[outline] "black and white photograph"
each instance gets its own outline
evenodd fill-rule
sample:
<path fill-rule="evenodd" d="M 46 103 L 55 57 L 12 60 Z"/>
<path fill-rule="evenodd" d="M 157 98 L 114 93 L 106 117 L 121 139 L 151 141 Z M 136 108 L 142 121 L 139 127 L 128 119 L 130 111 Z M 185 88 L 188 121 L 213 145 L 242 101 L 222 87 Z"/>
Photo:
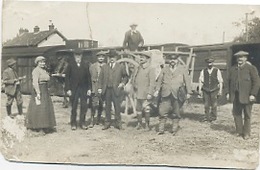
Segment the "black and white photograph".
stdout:
<path fill-rule="evenodd" d="M 51 164 L 67 166 L 75 165 L 90 168 L 97 166 L 123 168 L 128 167 L 181 168 L 256 169 L 259 165 L 260 89 L 260 4 L 209 4 L 142 2 L 39 1 L 3 0 L 2 5 L 1 94 L 0 129 L 0 153 L 5 161 L 26 164 Z"/>

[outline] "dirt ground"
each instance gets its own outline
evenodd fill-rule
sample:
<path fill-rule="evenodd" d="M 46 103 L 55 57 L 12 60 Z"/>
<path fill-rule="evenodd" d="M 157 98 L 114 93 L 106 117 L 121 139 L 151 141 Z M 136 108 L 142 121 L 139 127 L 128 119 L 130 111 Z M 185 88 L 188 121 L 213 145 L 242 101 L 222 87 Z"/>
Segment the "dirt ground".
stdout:
<path fill-rule="evenodd" d="M 9 160 L 32 162 L 40 162 L 84 164 L 93 164 L 154 165 L 161 165 L 199 167 L 217 167 L 254 169 L 258 166 L 259 141 L 260 105 L 256 103 L 253 107 L 252 120 L 252 130 L 251 139 L 245 140 L 234 135 L 235 129 L 233 119 L 231 112 L 231 104 L 222 105 L 218 107 L 218 120 L 213 123 L 205 123 L 200 121 L 203 119 L 203 105 L 200 103 L 190 103 L 184 105 L 184 109 L 183 118 L 180 123 L 181 129 L 175 136 L 167 132 L 163 135 L 157 135 L 158 127 L 158 117 L 152 117 L 151 120 L 152 131 L 135 130 L 136 120 L 133 115 L 128 115 L 122 114 L 123 124 L 124 130 L 119 131 L 113 127 L 103 132 L 101 125 L 97 125 L 93 128 L 85 131 L 80 129 L 75 131 L 71 131 L 69 123 L 70 113 L 70 108 L 62 108 L 62 98 L 58 97 L 52 97 L 55 110 L 57 125 L 57 132 L 49 134 L 37 133 L 26 130 L 23 126 L 24 117 L 16 116 L 12 121 L 6 116 L 5 105 L 6 97 L 2 93 L 1 100 L 1 116 L 2 120 L 1 147 L 1 151 L 5 158 Z M 16 132 L 12 133 L 3 128 L 3 121 L 14 123 L 19 125 L 21 131 L 17 132 L 14 125 L 8 126 Z M 23 96 L 24 100 L 24 112 L 26 112 L 30 96 Z M 170 126 L 170 121 L 167 120 L 166 131 Z M 14 103 L 13 108 L 13 112 L 18 113 Z M 88 111 L 87 116 L 87 120 L 89 124 L 90 113 Z M 20 136 L 16 133 L 25 133 Z"/>

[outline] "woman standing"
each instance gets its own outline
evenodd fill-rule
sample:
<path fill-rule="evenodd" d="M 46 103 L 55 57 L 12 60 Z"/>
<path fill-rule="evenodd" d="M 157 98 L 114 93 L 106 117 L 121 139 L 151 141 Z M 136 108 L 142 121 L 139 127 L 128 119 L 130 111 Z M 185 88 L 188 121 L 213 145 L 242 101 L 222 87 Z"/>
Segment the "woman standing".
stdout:
<path fill-rule="evenodd" d="M 33 70 L 32 75 L 32 79 L 33 89 L 31 99 L 29 104 L 28 111 L 26 117 L 26 125 L 27 129 L 38 131 L 42 130 L 46 133 L 52 132 L 55 131 L 56 122 L 55 118 L 53 105 L 48 89 L 48 81 L 50 80 L 50 76 L 49 75 L 45 69 L 46 65 L 45 62 L 45 58 L 42 56 L 38 56 L 35 60 L 36 68 Z"/>

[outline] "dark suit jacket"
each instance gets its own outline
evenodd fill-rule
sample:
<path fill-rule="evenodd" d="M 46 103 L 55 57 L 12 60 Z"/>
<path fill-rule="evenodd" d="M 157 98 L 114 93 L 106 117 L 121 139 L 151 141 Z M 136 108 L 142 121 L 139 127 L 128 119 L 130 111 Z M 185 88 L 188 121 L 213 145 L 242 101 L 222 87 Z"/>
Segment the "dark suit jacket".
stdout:
<path fill-rule="evenodd" d="M 113 82 L 112 86 L 114 91 L 117 96 L 119 96 L 123 89 L 121 88 L 120 90 L 118 87 L 119 84 L 122 83 L 126 84 L 128 80 L 127 74 L 125 69 L 121 64 L 117 63 L 116 63 L 112 71 L 112 76 Z M 104 95 L 106 91 L 108 83 L 109 71 L 110 68 L 108 64 L 106 64 L 102 66 L 100 74 L 98 81 L 98 85 L 99 89 L 102 89 L 102 94 Z"/>
<path fill-rule="evenodd" d="M 89 70 L 89 63 L 87 62 L 82 58 L 80 65 L 80 67 L 78 67 L 76 62 L 74 58 L 72 58 L 69 62 L 69 64 L 67 68 L 65 79 L 65 91 L 71 90 L 73 95 L 78 87 L 81 87 L 84 92 L 86 92 L 89 90 L 91 90 L 91 78 Z"/>
<path fill-rule="evenodd" d="M 238 67 L 237 65 L 231 67 L 229 74 L 228 81 L 228 85 L 230 98 L 231 102 L 233 102 L 235 97 L 236 83 L 238 79 L 239 85 L 239 99 L 242 104 L 248 104 L 249 102 L 249 96 L 252 95 L 257 96 L 258 91 L 260 86 L 260 82 L 257 69 L 256 68 L 256 67 L 250 64 L 246 63 L 239 71 L 239 73 L 237 77 Z"/>
<path fill-rule="evenodd" d="M 14 95 L 16 90 L 17 86 L 15 83 L 15 79 L 18 79 L 18 77 L 17 73 L 14 72 L 16 71 L 11 68 L 9 66 L 8 68 L 4 70 L 3 75 L 3 81 L 5 85 L 5 93 L 10 95 Z"/>
<path fill-rule="evenodd" d="M 130 30 L 126 32 L 125 35 L 124 41 L 123 43 L 123 47 L 128 48 L 130 51 L 134 51 L 138 49 L 139 44 L 143 45 L 144 44 L 144 40 L 140 32 L 136 30 L 136 33 L 131 34 L 131 30 Z"/>

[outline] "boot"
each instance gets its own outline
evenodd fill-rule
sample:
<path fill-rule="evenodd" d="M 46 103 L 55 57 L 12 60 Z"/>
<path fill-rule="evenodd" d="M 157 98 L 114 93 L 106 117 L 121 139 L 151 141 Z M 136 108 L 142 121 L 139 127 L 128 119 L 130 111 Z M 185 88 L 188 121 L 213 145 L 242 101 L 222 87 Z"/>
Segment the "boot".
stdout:
<path fill-rule="evenodd" d="M 99 109 L 98 112 L 96 125 L 99 125 L 101 122 L 102 109 Z"/>
<path fill-rule="evenodd" d="M 249 139 L 251 131 L 251 126 L 250 119 L 246 119 L 245 117 L 244 121 L 243 134 L 244 135 L 243 138 L 245 139 Z"/>
<path fill-rule="evenodd" d="M 95 124 L 94 121 L 94 115 L 91 115 L 89 128 L 93 128 Z"/>
<path fill-rule="evenodd" d="M 138 130 L 142 129 L 142 114 L 141 113 L 137 113 L 137 121 L 138 123 L 136 129 L 137 127 L 137 131 Z"/>
<path fill-rule="evenodd" d="M 23 114 L 23 111 L 22 104 L 18 105 L 17 106 L 18 110 L 18 114 L 21 115 Z"/>
<path fill-rule="evenodd" d="M 7 114 L 8 116 L 13 117 L 10 115 L 12 115 L 11 111 L 11 107 L 13 106 L 6 106 Z"/>
<path fill-rule="evenodd" d="M 243 126 L 242 115 L 234 115 L 234 119 L 236 130 L 236 132 L 238 136 L 242 136 L 243 134 Z"/>
<path fill-rule="evenodd" d="M 179 124 L 179 119 L 173 119 L 172 122 L 172 134 L 175 135 L 176 135 L 176 134 L 178 131 L 180 127 Z"/>
<path fill-rule="evenodd" d="M 147 126 L 147 130 L 150 131 L 151 130 L 150 123 L 150 112 L 145 112 L 145 129 Z"/>
<path fill-rule="evenodd" d="M 96 125 L 99 125 L 101 120 L 101 115 L 99 113 L 97 117 Z"/>
<path fill-rule="evenodd" d="M 160 135 L 164 134 L 165 127 L 166 119 L 167 118 L 159 118 L 159 130 L 158 135 Z"/>

